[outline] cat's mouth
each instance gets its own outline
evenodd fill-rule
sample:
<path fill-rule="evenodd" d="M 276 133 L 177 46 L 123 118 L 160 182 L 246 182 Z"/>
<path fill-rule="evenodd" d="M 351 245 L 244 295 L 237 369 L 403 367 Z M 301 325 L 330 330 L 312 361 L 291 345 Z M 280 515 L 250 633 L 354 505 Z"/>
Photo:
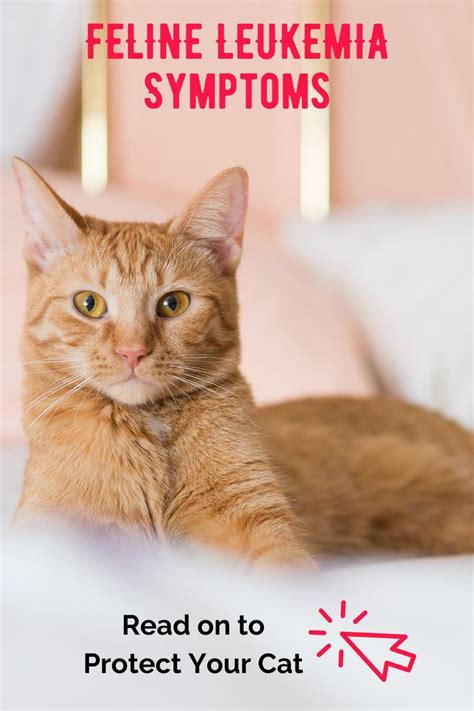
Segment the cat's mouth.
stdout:
<path fill-rule="evenodd" d="M 146 385 L 156 385 L 156 384 L 139 376 L 133 370 L 127 377 L 112 384 L 113 386 L 120 385 L 138 383 Z"/>
<path fill-rule="evenodd" d="M 133 372 L 132 372 L 124 379 L 120 381 L 118 381 L 114 384 L 126 383 L 135 381 L 148 382 L 141 378 Z"/>
<path fill-rule="evenodd" d="M 138 405 L 154 399 L 162 394 L 162 386 L 158 383 L 149 381 L 141 377 L 132 371 L 127 377 L 106 385 L 102 388 L 109 397 L 123 404 L 132 405 Z"/>

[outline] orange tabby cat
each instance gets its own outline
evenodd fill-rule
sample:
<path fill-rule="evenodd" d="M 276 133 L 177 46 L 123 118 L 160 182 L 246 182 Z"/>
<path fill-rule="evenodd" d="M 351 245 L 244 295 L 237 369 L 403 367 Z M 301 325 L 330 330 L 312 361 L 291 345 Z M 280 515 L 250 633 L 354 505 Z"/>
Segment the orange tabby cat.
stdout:
<path fill-rule="evenodd" d="M 17 158 L 14 162 L 26 224 L 26 258 L 28 265 L 28 296 L 24 335 L 24 425 L 30 449 L 24 488 L 17 512 L 18 520 L 29 521 L 55 514 L 80 523 L 151 537 L 189 538 L 225 547 L 254 559 L 273 561 L 304 561 L 310 552 L 378 548 L 410 548 L 433 552 L 471 551 L 473 542 L 472 509 L 472 435 L 431 412 L 390 400 L 314 399 L 256 410 L 248 386 L 239 371 L 238 310 L 235 273 L 240 257 L 247 200 L 247 175 L 242 168 L 227 169 L 206 185 L 178 216 L 164 224 L 115 223 L 82 216 L 64 202 L 31 167 Z"/>

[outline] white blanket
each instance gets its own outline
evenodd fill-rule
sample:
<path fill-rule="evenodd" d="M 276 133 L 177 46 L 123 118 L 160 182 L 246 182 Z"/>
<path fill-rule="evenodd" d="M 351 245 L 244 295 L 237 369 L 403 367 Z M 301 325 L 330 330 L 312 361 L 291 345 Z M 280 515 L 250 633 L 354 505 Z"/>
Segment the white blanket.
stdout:
<path fill-rule="evenodd" d="M 64 532 L 19 534 L 4 536 L 3 708 L 248 709 L 471 709 L 472 620 L 472 558 L 466 557 L 427 559 L 355 559 L 323 560 L 319 570 L 308 574 L 268 573 L 252 570 L 202 551 L 192 552 L 183 549 L 153 550 L 114 547 L 106 539 L 78 538 Z M 410 673 L 390 667 L 384 683 L 341 636 L 340 631 L 408 635 L 399 648 L 417 655 Z M 95 666 L 84 673 L 86 653 L 102 658 L 170 658 L 174 652 L 180 660 L 181 673 L 114 673 L 107 662 L 105 675 Z M 121 634 L 124 613 L 156 621 L 189 618 L 190 635 L 177 636 Z M 7 449 L 3 462 L 4 522 L 7 526 L 19 488 L 24 453 Z M 410 657 L 388 650 L 396 638 L 374 642 L 374 638 L 353 638 L 377 668 L 382 669 L 386 660 L 409 666 Z M 246 673 L 212 673 L 203 668 L 209 658 L 249 658 Z M 229 620 L 231 635 L 200 635 L 196 625 L 203 620 Z M 258 667 L 260 658 L 271 653 L 285 667 L 292 666 L 292 673 L 267 673 Z M 260 635 L 240 635 L 237 620 L 241 614 L 248 620 L 260 620 L 266 626 Z M 203 652 L 207 655 L 197 674 L 190 653 L 198 659 Z M 268 655 L 260 663 L 268 670 L 275 662 Z M 351 621 L 365 609 L 368 614 L 356 625 Z M 315 654 L 329 642 L 333 646 L 319 658 Z M 346 618 L 340 621 L 341 601 L 346 600 Z M 344 649 L 344 667 L 338 668 L 339 649 Z M 334 618 L 331 624 L 322 617 L 320 607 Z M 326 635 L 308 635 L 310 629 L 326 631 Z"/>

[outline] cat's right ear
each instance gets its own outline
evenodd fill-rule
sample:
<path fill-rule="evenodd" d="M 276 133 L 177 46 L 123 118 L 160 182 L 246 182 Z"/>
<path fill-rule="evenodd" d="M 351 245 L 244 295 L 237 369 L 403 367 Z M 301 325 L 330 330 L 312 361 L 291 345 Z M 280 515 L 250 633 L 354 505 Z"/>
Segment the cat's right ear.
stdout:
<path fill-rule="evenodd" d="M 238 265 L 242 250 L 242 244 L 248 197 L 248 176 L 243 168 L 235 167 L 223 171 L 206 184 L 171 223 L 169 231 L 177 237 L 186 237 L 206 245 L 224 272 L 233 273 Z"/>
<path fill-rule="evenodd" d="M 12 165 L 19 189 L 21 203 L 26 229 L 25 258 L 28 263 L 43 271 L 57 254 L 71 251 L 80 245 L 83 234 L 80 226 L 83 219 L 77 212 L 63 201 L 40 175 L 27 163 L 19 158 L 13 158 Z"/>

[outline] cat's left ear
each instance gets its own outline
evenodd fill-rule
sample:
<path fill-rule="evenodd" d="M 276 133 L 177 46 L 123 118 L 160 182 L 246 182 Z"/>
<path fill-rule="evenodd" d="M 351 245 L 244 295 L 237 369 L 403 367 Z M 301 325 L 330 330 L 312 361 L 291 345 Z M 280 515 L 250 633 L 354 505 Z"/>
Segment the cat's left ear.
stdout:
<path fill-rule="evenodd" d="M 13 158 L 12 165 L 19 188 L 21 204 L 26 225 L 25 258 L 28 263 L 41 271 L 45 270 L 53 258 L 59 253 L 63 253 L 79 246 L 84 234 L 81 228 L 84 224 L 83 217 L 64 201 L 32 167 L 22 159 Z"/>
<path fill-rule="evenodd" d="M 201 241 L 207 245 L 224 272 L 231 273 L 235 271 L 240 260 L 248 198 L 248 177 L 244 168 L 236 167 L 221 172 L 213 179 L 189 202 L 185 208 L 172 222 L 169 229 L 176 237 L 182 236 Z"/>

